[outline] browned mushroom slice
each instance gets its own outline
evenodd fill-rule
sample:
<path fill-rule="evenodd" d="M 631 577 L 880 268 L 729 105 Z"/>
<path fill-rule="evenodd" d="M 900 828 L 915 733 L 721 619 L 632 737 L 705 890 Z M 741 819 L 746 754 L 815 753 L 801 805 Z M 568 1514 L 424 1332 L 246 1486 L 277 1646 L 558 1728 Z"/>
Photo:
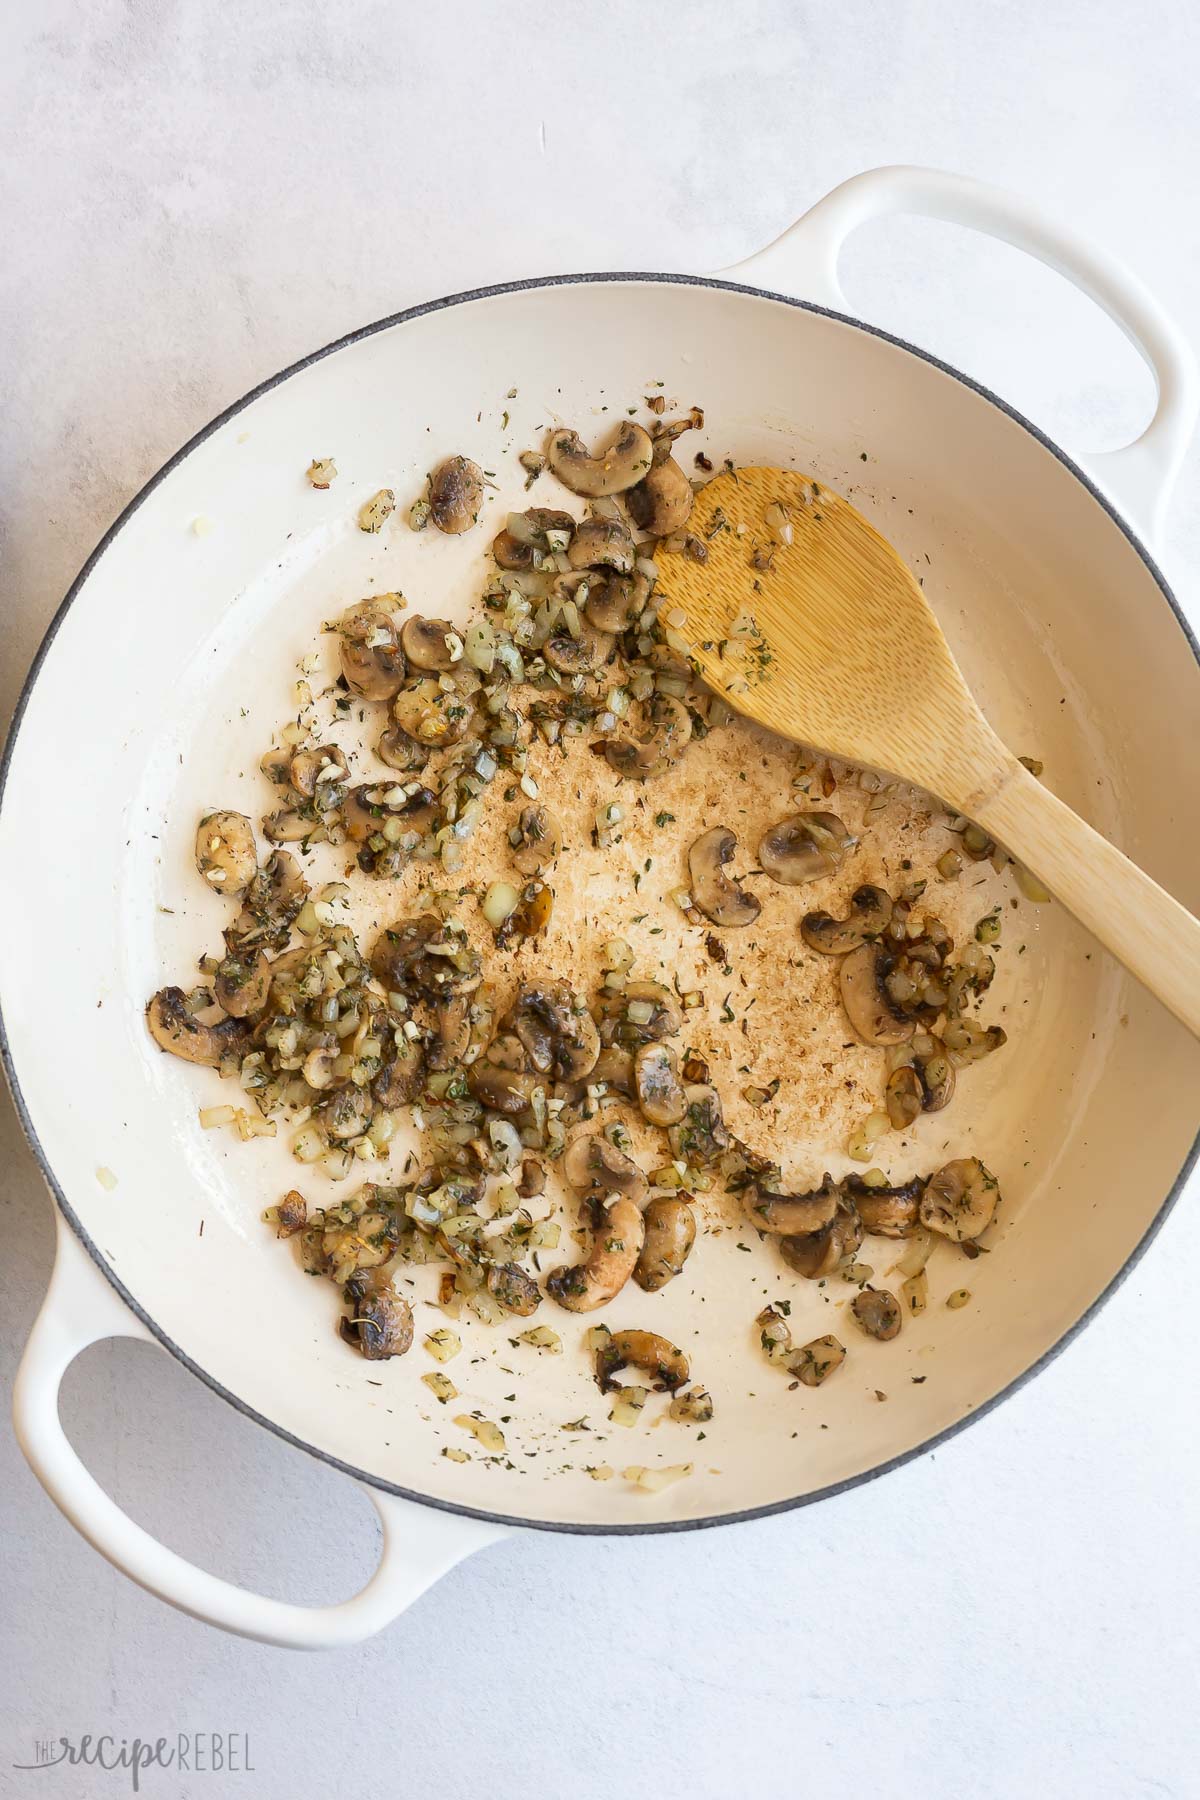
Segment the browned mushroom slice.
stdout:
<path fill-rule="evenodd" d="M 992 1220 L 1000 1196 L 997 1180 L 977 1158 L 952 1160 L 928 1179 L 920 1205 L 920 1221 L 928 1228 L 955 1241 L 969 1242 L 979 1237 Z"/>
<path fill-rule="evenodd" d="M 913 1036 L 916 1023 L 897 1008 L 885 984 L 886 978 L 894 967 L 895 959 L 874 942 L 867 941 L 844 957 L 839 968 L 839 983 L 843 1005 L 852 1028 L 864 1043 L 879 1046 L 889 1046 L 905 1042 Z"/>
<path fill-rule="evenodd" d="M 505 946 L 515 937 L 532 938 L 548 928 L 553 910 L 553 890 L 544 882 L 535 878 L 524 885 L 517 904 L 502 923 L 496 934 L 497 945 Z"/>
<path fill-rule="evenodd" d="M 846 1354 L 844 1346 L 831 1334 L 814 1339 L 790 1354 L 786 1360 L 789 1369 L 803 1385 L 813 1388 L 818 1387 L 843 1364 Z"/>
<path fill-rule="evenodd" d="M 825 911 L 814 911 L 806 915 L 801 924 L 801 935 L 810 947 L 824 954 L 842 956 L 859 947 L 865 940 L 878 937 L 886 928 L 892 915 L 893 905 L 891 898 L 883 889 L 870 885 L 863 885 L 850 896 L 848 916 L 843 920 L 838 920 Z"/>
<path fill-rule="evenodd" d="M 672 696 L 656 693 L 643 709 L 645 728 L 639 737 L 631 739 L 609 740 L 604 743 L 604 752 L 611 766 L 620 774 L 639 779 L 645 779 L 664 773 L 678 761 L 692 736 L 692 721 L 686 707 Z"/>
<path fill-rule="evenodd" d="M 649 1123 L 662 1127 L 676 1125 L 683 1119 L 687 1104 L 684 1090 L 677 1073 L 675 1055 L 668 1046 L 658 1041 L 640 1046 L 634 1057 L 634 1077 L 638 1102 L 643 1115 Z"/>
<path fill-rule="evenodd" d="M 436 527 L 445 534 L 458 535 L 469 529 L 477 520 L 482 503 L 484 483 L 483 470 L 475 463 L 462 455 L 453 455 L 441 463 L 430 478 L 429 496 L 430 514 Z"/>
<path fill-rule="evenodd" d="M 840 818 L 830 812 L 818 812 L 791 814 L 770 827 L 759 843 L 758 854 L 761 867 L 774 881 L 787 885 L 800 885 L 838 872 L 847 850 L 856 842 Z"/>
<path fill-rule="evenodd" d="M 206 814 L 200 820 L 196 831 L 195 852 L 197 869 L 207 884 L 215 891 L 235 897 L 241 894 L 253 879 L 257 869 L 257 854 L 252 823 L 246 815 L 228 810 Z"/>
<path fill-rule="evenodd" d="M 245 893 L 242 909 L 233 928 L 243 955 L 255 944 L 280 949 L 287 942 L 291 927 L 309 895 L 309 886 L 294 858 L 286 851 L 276 849 L 254 877 Z"/>
<path fill-rule="evenodd" d="M 416 1100 L 423 1090 L 425 1078 L 425 1061 L 422 1046 L 402 1035 L 385 1057 L 382 1067 L 371 1083 L 372 1092 L 378 1104 L 386 1110 L 393 1111 Z"/>
<path fill-rule="evenodd" d="M 282 1199 L 275 1211 L 275 1218 L 277 1226 L 277 1238 L 287 1238 L 306 1228 L 308 1221 L 307 1203 L 302 1195 L 296 1190 L 290 1190 Z"/>
<path fill-rule="evenodd" d="M 641 482 L 629 491 L 626 502 L 633 522 L 638 528 L 657 538 L 667 537 L 683 528 L 691 514 L 694 498 L 689 478 L 669 454 L 657 461 Z"/>
<path fill-rule="evenodd" d="M 603 1045 L 588 1080 L 594 1084 L 603 1084 L 610 1091 L 618 1093 L 629 1099 L 635 1098 L 633 1057 L 629 1052 L 614 1045 Z"/>
<path fill-rule="evenodd" d="M 719 1094 L 714 1087 L 702 1083 L 685 1086 L 686 1108 L 683 1119 L 669 1130 L 669 1138 L 674 1155 L 694 1167 L 711 1164 L 730 1147 L 730 1135 L 724 1123 Z"/>
<path fill-rule="evenodd" d="M 354 843 L 364 843 L 378 836 L 393 847 L 401 847 L 407 842 L 413 848 L 439 817 L 436 795 L 429 789 L 418 784 L 406 786 L 385 782 L 364 783 L 351 790 L 343 801 L 342 816 L 347 838 Z"/>
<path fill-rule="evenodd" d="M 342 675 L 352 692 L 367 700 L 388 700 L 399 691 L 405 679 L 407 668 L 392 612 L 380 599 L 364 599 L 344 612 L 337 624 Z"/>
<path fill-rule="evenodd" d="M 910 1235 L 917 1227 L 922 1197 L 926 1186 L 924 1178 L 918 1176 L 901 1185 L 872 1185 L 856 1174 L 845 1177 L 842 1185 L 846 1196 L 856 1209 L 864 1230 L 868 1234 L 896 1238 Z"/>
<path fill-rule="evenodd" d="M 890 1291 L 866 1287 L 852 1299 L 851 1310 L 856 1321 L 866 1334 L 882 1341 L 894 1339 L 900 1332 L 902 1321 L 902 1310 L 898 1301 Z"/>
<path fill-rule="evenodd" d="M 516 837 L 510 831 L 510 840 L 513 844 L 512 861 L 519 872 L 526 876 L 543 876 L 562 851 L 562 830 L 557 816 L 544 805 L 525 807 L 521 812 L 515 829 Z"/>
<path fill-rule="evenodd" d="M 413 1316 L 407 1301 L 389 1285 L 382 1288 L 374 1288 L 351 1300 L 352 1311 L 340 1321 L 340 1332 L 345 1341 L 360 1351 L 367 1360 L 382 1360 L 406 1353 L 411 1346 L 414 1333 Z"/>
<path fill-rule="evenodd" d="M 818 1189 L 792 1194 L 773 1191 L 760 1182 L 745 1188 L 742 1197 L 748 1218 L 759 1230 L 781 1236 L 792 1237 L 822 1232 L 835 1220 L 841 1198 L 840 1186 L 827 1172 Z"/>
<path fill-rule="evenodd" d="M 589 1134 L 574 1138 L 563 1158 L 563 1173 L 568 1183 L 582 1198 L 594 1201 L 616 1194 L 631 1200 L 641 1209 L 648 1195 L 648 1184 L 645 1174 L 635 1161 L 601 1135 Z"/>
<path fill-rule="evenodd" d="M 227 953 L 218 966 L 213 982 L 213 990 L 218 1004 L 227 1015 L 241 1019 L 252 1018 L 263 1010 L 267 1003 L 271 979 L 271 966 L 262 950 L 242 951 L 235 933 L 225 932 Z"/>
<path fill-rule="evenodd" d="M 339 1143 L 361 1136 L 370 1124 L 373 1107 L 372 1096 L 364 1089 L 349 1084 L 338 1089 L 318 1104 L 314 1111 L 314 1118 L 332 1140 Z"/>
<path fill-rule="evenodd" d="M 630 981 L 622 991 L 603 991 L 595 1003 L 594 1011 L 603 1044 L 617 1043 L 621 1047 L 634 1049 L 639 1045 L 677 1035 L 682 1025 L 682 1011 L 674 995 L 662 984 L 652 981 Z"/>
<path fill-rule="evenodd" d="M 404 773 L 412 773 L 422 770 L 427 763 L 431 752 L 429 745 L 420 743 L 397 725 L 393 724 L 386 728 L 377 741 L 376 752 L 382 761 L 393 770 Z"/>
<path fill-rule="evenodd" d="M 584 1263 L 555 1270 L 547 1280 L 546 1291 L 559 1305 L 574 1312 L 593 1311 L 611 1301 L 626 1283 L 635 1268 L 643 1244 L 644 1226 L 642 1214 L 635 1200 L 622 1196 L 612 1202 L 594 1233 L 591 1251 Z"/>
<path fill-rule="evenodd" d="M 603 666 L 612 654 L 614 640 L 611 635 L 586 624 L 580 626 L 578 636 L 566 631 L 557 632 L 545 642 L 542 653 L 548 665 L 559 673 L 568 676 L 587 673 Z"/>
<path fill-rule="evenodd" d="M 469 994 L 456 993 L 432 1005 L 433 1033 L 426 1047 L 427 1062 L 432 1070 L 443 1071 L 459 1063 L 469 1047 L 471 1036 L 470 1005 Z"/>
<path fill-rule="evenodd" d="M 542 1296 L 535 1280 L 514 1262 L 489 1268 L 486 1278 L 487 1290 L 507 1312 L 527 1317 L 536 1311 Z"/>
<path fill-rule="evenodd" d="M 599 631 L 615 635 L 630 629 L 637 621 L 645 607 L 649 591 L 649 583 L 640 575 L 633 579 L 611 574 L 607 579 L 589 579 L 584 609 L 589 624 Z"/>
<path fill-rule="evenodd" d="M 634 1271 L 634 1279 L 645 1292 L 656 1292 L 681 1272 L 695 1241 L 696 1222 L 694 1213 L 686 1198 L 674 1196 L 661 1196 L 650 1201 L 644 1212 L 644 1243 Z"/>
<path fill-rule="evenodd" d="M 512 572 L 530 572 L 539 567 L 543 557 L 551 551 L 566 550 L 576 525 L 575 519 L 568 513 L 552 509 L 532 508 L 523 513 L 509 513 L 505 527 L 492 542 L 492 554 L 499 567 Z"/>
<path fill-rule="evenodd" d="M 437 672 L 449 670 L 457 659 L 454 652 L 457 635 L 448 621 L 414 614 L 406 620 L 400 634 L 401 647 L 411 667 L 425 671 Z M 461 641 L 458 641 L 458 651 L 461 658 Z"/>
<path fill-rule="evenodd" d="M 737 844 L 736 835 L 726 826 L 717 826 L 704 833 L 692 843 L 688 851 L 689 891 L 694 904 L 714 923 L 725 929 L 745 928 L 756 920 L 761 910 L 761 903 L 724 873 L 725 866 L 732 860 Z"/>
<path fill-rule="evenodd" d="M 595 1377 L 602 1393 L 618 1387 L 615 1377 L 625 1367 L 636 1367 L 651 1378 L 651 1386 L 657 1391 L 673 1392 L 690 1380 L 690 1364 L 684 1352 L 659 1334 L 639 1329 L 624 1329 L 611 1334 L 594 1352 Z"/>
<path fill-rule="evenodd" d="M 451 934 L 440 920 L 428 915 L 409 921 L 399 922 L 385 929 L 372 947 L 369 960 L 373 975 L 390 991 L 401 993 L 414 992 L 435 1001 L 452 993 L 472 992 L 482 981 L 482 964 L 479 952 L 464 939 Z"/>
<path fill-rule="evenodd" d="M 888 1119 L 895 1130 L 903 1130 L 912 1124 L 923 1110 L 924 1098 L 923 1086 L 917 1069 L 910 1065 L 904 1065 L 892 1071 L 885 1084 L 884 1101 Z"/>
<path fill-rule="evenodd" d="M 633 487 L 652 467 L 653 451 L 649 434 L 632 420 L 621 424 L 608 448 L 597 456 L 590 455 L 576 432 L 568 430 L 551 431 L 547 447 L 548 461 L 556 476 L 574 493 L 589 498 L 614 495 Z"/>
<path fill-rule="evenodd" d="M 600 1048 L 599 1034 L 590 1015 L 566 982 L 522 984 L 500 1029 L 514 1033 L 524 1046 L 534 1070 L 553 1079 L 570 1081 L 583 1079 L 593 1068 Z"/>
<path fill-rule="evenodd" d="M 840 1201 L 834 1219 L 823 1230 L 809 1234 L 783 1237 L 780 1241 L 780 1252 L 788 1266 L 807 1279 L 820 1280 L 833 1273 L 842 1261 L 856 1253 L 862 1242 L 863 1226 L 855 1209 Z"/>
<path fill-rule="evenodd" d="M 184 992 L 176 986 L 168 986 L 154 995 L 146 1007 L 147 1024 L 151 1034 L 161 1049 L 189 1062 L 217 1068 L 225 1058 L 239 1055 L 249 1048 L 249 1031 L 243 1020 L 227 1017 L 213 1025 L 204 1025 L 188 1011 Z"/>
<path fill-rule="evenodd" d="M 633 542 L 623 520 L 609 518 L 588 518 L 577 525 L 567 554 L 571 567 L 576 570 L 603 568 L 620 575 L 629 575 L 633 570 L 635 555 Z"/>
<path fill-rule="evenodd" d="M 296 750 L 289 760 L 288 777 L 291 787 L 306 800 L 320 799 L 323 791 L 327 796 L 340 785 L 349 773 L 346 757 L 340 747 L 333 745 L 324 745 L 316 748 Z M 321 806 L 320 810 L 328 810 L 330 802 Z"/>
<path fill-rule="evenodd" d="M 469 1067 L 467 1080 L 471 1095 L 485 1107 L 509 1117 L 516 1117 L 528 1110 L 536 1088 L 543 1084 L 542 1078 L 530 1070 L 524 1047 L 512 1034 L 500 1034 Z"/>
<path fill-rule="evenodd" d="M 459 742 L 470 728 L 474 703 L 458 688 L 444 689 L 438 679 L 428 677 L 396 693 L 392 703 L 392 717 L 401 730 L 418 742 L 435 748 Z"/>

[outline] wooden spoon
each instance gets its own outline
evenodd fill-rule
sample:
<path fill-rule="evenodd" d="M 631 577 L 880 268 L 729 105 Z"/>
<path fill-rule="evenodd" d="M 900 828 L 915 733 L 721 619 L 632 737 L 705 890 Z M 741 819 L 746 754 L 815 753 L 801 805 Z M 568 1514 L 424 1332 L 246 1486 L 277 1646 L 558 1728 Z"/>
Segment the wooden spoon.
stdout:
<path fill-rule="evenodd" d="M 1193 1032 L 1200 1037 L 1200 922 L 1033 777 L 992 731 L 968 688 L 920 587 L 895 550 L 846 499 L 794 471 L 749 466 L 717 476 L 698 493 L 688 528 L 708 550 L 704 563 L 681 554 L 665 558 L 664 588 L 687 615 L 686 635 L 709 683 L 741 714 L 826 753 L 891 773 L 929 790 L 982 828 L 1031 869 L 1090 931 Z"/>

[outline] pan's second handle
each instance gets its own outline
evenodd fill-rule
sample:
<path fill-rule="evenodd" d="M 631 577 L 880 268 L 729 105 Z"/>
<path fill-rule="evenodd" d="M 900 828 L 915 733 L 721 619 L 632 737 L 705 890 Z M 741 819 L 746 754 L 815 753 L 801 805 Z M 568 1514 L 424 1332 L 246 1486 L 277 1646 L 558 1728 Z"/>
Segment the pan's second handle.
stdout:
<path fill-rule="evenodd" d="M 237 1634 L 284 1647 L 307 1649 L 330 1648 L 360 1641 L 384 1628 L 464 1556 L 508 1534 L 505 1527 L 428 1508 L 362 1485 L 378 1511 L 383 1532 L 382 1554 L 374 1575 L 360 1593 L 337 1605 L 308 1607 L 261 1596 L 202 1570 L 162 1544 L 125 1514 L 97 1483 L 69 1444 L 58 1414 L 59 1390 L 63 1376 L 82 1349 L 105 1338 L 123 1336 L 155 1341 L 94 1267 L 62 1216 L 58 1214 L 58 1245 L 52 1282 L 22 1359 L 14 1391 L 14 1421 L 19 1442 L 38 1480 L 76 1529 L 115 1566 L 152 1593 L 194 1617 Z"/>
<path fill-rule="evenodd" d="M 1030 774 L 1015 762 L 1010 777 L 991 800 L 973 805 L 972 817 L 1034 872 L 1082 924 L 1194 1033 L 1200 1038 L 1200 921 Z"/>
<path fill-rule="evenodd" d="M 855 229 L 877 216 L 910 213 L 959 224 L 1005 241 L 1056 270 L 1098 304 L 1130 339 L 1151 370 L 1158 388 L 1155 414 L 1138 440 L 1118 451 L 1081 457 L 1090 473 L 1147 538 L 1157 537 L 1183 457 L 1194 432 L 1200 397 L 1196 361 L 1189 343 L 1145 285 L 1119 260 L 1050 218 L 1026 199 L 973 179 L 927 168 L 896 165 L 867 171 L 843 182 L 765 249 L 723 274 L 846 310 L 837 266 L 844 243 Z"/>

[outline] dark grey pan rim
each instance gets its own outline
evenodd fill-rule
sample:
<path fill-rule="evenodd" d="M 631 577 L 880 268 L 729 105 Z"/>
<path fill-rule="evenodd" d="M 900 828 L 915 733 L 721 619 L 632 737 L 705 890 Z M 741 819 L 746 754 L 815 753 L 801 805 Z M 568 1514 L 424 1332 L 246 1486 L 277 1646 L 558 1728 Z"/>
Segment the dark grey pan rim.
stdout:
<path fill-rule="evenodd" d="M 1158 1233 L 1200 1155 L 1200 1134 L 1150 1226 L 1108 1286 L 1061 1338 L 996 1394 L 938 1433 L 885 1462 L 816 1491 L 768 1504 L 695 1519 L 604 1524 L 525 1518 L 445 1500 L 383 1480 L 298 1437 L 245 1403 L 194 1362 L 156 1323 L 123 1284 L 85 1230 L 55 1178 L 49 1158 L 36 1133 L 19 1084 L 0 1001 L 0 1055 L 22 1127 L 61 1212 L 92 1259 L 131 1311 L 181 1364 L 239 1412 L 288 1443 L 369 1486 L 417 1504 L 507 1527 L 612 1536 L 690 1531 L 767 1517 L 830 1498 L 873 1480 L 942 1445 L 1012 1395 L 1057 1357 L 1117 1290 Z M 1019 425 L 1075 477 L 1128 540 L 1160 590 L 1198 664 L 1200 648 L 1166 580 L 1140 539 L 1084 472 L 1055 442 L 990 390 L 929 353 L 896 336 L 835 310 L 743 284 L 710 278 L 648 272 L 613 272 L 543 277 L 490 286 L 422 303 L 352 332 L 268 378 L 222 412 L 173 455 L 128 504 L 87 559 L 52 620 L 32 664 L 18 700 L 0 767 L 0 809 L 23 715 L 45 659 L 60 626 L 100 557 L 160 482 L 213 433 L 259 397 L 329 355 L 387 329 L 447 308 L 508 294 L 553 287 L 622 282 L 710 288 L 768 300 L 832 319 L 895 346 L 954 379 Z"/>

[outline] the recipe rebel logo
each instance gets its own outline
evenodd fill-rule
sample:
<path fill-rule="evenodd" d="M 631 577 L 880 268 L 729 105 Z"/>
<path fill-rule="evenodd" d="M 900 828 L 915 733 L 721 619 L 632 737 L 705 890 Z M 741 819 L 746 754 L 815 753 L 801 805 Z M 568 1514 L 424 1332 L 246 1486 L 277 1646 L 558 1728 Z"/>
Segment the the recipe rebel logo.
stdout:
<path fill-rule="evenodd" d="M 14 1761 L 11 1765 L 15 1770 L 41 1772 L 59 1768 L 91 1768 L 128 1775 L 132 1793 L 140 1793 L 143 1773 L 153 1770 L 168 1770 L 197 1775 L 235 1776 L 254 1772 L 248 1734 L 228 1732 L 181 1732 L 151 1739 L 117 1737 L 103 1733 L 39 1738 L 35 1740 L 33 1761 Z"/>

